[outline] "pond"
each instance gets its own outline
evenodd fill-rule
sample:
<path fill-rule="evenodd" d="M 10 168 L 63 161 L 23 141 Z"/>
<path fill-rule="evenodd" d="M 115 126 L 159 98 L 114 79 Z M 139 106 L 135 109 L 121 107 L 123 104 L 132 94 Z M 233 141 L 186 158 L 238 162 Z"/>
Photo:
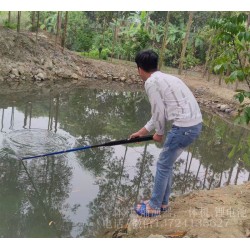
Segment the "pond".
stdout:
<path fill-rule="evenodd" d="M 80 88 L 66 92 L 42 90 L 12 95 L 0 95 L 0 237 L 100 237 L 110 230 L 121 228 L 126 222 L 135 202 L 143 198 L 149 198 L 153 184 L 156 160 L 161 150 L 161 145 L 151 141 L 147 142 L 96 148 L 22 161 L 18 159 L 26 156 L 52 152 L 82 146 L 99 144 L 112 140 L 126 139 L 132 133 L 143 126 L 150 117 L 150 107 L 144 92 L 119 92 L 111 90 L 84 88 Z M 248 130 L 231 124 L 214 115 L 203 111 L 204 126 L 200 138 L 181 155 L 174 167 L 173 197 L 198 189 L 210 189 L 231 184 L 241 184 L 250 179 L 250 134 Z"/>

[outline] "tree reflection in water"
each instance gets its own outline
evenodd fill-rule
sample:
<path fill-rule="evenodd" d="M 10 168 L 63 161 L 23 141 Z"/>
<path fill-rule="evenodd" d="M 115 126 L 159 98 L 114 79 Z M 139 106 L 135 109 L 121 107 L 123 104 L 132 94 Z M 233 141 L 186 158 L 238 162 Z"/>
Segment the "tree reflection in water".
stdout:
<path fill-rule="evenodd" d="M 0 96 L 1 120 L 0 147 L 0 237 L 94 237 L 102 235 L 111 228 L 122 227 L 126 222 L 134 204 L 142 199 L 149 198 L 151 194 L 156 161 L 160 151 L 159 145 L 152 142 L 138 145 L 121 146 L 122 153 L 118 156 L 115 147 L 106 147 L 93 149 L 74 153 L 76 160 L 71 164 L 67 163 L 68 156 L 63 155 L 24 161 L 25 166 L 11 156 L 10 152 L 2 146 L 2 137 L 10 131 L 17 129 L 25 129 L 37 127 L 50 130 L 58 134 L 63 132 L 69 134 L 76 139 L 78 145 L 94 145 L 107 141 L 125 138 L 137 128 L 144 125 L 150 113 L 148 101 L 142 92 L 118 92 L 107 90 L 82 89 L 68 93 L 51 92 L 47 95 L 37 94 L 10 97 Z M 200 189 L 209 189 L 231 184 L 238 184 L 250 179 L 250 131 L 226 122 L 220 118 L 203 111 L 204 124 L 202 133 L 199 139 L 186 150 L 177 161 L 174 166 L 173 195 L 181 194 Z M 77 221 L 73 221 L 73 215 L 79 215 L 83 201 L 69 201 L 72 194 L 72 181 L 78 173 L 74 168 L 86 171 L 95 179 L 99 189 L 97 194 L 90 194 L 91 200 L 88 204 L 88 213 L 78 217 Z M 137 147 L 141 149 L 139 154 L 131 156 L 130 152 Z M 80 192 L 90 192 L 91 188 Z M 72 236 L 72 230 L 77 233 Z"/>

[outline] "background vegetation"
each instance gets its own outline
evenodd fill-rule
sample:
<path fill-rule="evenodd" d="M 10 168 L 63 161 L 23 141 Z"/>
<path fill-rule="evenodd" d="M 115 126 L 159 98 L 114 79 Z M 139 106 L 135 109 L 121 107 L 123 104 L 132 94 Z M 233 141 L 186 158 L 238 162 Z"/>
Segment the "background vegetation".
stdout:
<path fill-rule="evenodd" d="M 209 78 L 211 74 L 219 74 L 220 82 L 224 78 L 226 82 L 235 84 L 235 88 L 238 92 L 236 97 L 242 105 L 242 111 L 237 121 L 243 123 L 250 123 L 250 108 L 249 104 L 250 94 L 250 12 L 162 12 L 144 11 L 138 12 L 134 11 L 128 12 L 123 11 L 115 12 L 97 12 L 91 11 L 65 12 L 45 11 L 43 12 L 0 12 L 0 24 L 6 28 L 15 29 L 19 32 L 43 32 L 55 39 L 55 44 L 60 44 L 62 49 L 67 48 L 78 52 L 83 55 L 98 59 L 111 60 L 116 59 L 132 61 L 139 50 L 151 48 L 160 54 L 160 67 L 163 65 L 178 68 L 178 73 L 182 74 L 183 69 L 198 69 L 202 71 L 203 76 Z M 238 89 L 238 82 L 244 82 L 246 87 L 242 90 Z"/>

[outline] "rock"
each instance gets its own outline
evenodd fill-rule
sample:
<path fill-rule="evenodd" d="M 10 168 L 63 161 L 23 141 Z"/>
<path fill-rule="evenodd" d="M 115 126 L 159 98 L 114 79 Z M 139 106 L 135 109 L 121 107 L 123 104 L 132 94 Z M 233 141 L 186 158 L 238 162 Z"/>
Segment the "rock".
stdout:
<path fill-rule="evenodd" d="M 128 79 L 127 82 L 129 85 L 133 83 L 134 82 L 130 79 Z"/>
<path fill-rule="evenodd" d="M 34 80 L 41 81 L 46 79 L 46 73 L 40 73 L 42 72 L 39 73 L 33 77 L 36 79 Z"/>
<path fill-rule="evenodd" d="M 19 73 L 18 69 L 14 68 L 11 70 L 11 72 L 14 76 L 15 74 L 15 77 L 19 77 Z"/>
<path fill-rule="evenodd" d="M 77 74 L 73 73 L 71 76 L 72 79 L 78 80 L 79 78 Z"/>
<path fill-rule="evenodd" d="M 226 105 L 221 105 L 220 107 L 220 111 L 223 111 L 224 113 L 225 110 L 230 108 L 229 105 L 225 104 Z"/>
<path fill-rule="evenodd" d="M 40 62 L 37 58 L 33 58 L 33 60 L 35 64 L 39 64 Z"/>
<path fill-rule="evenodd" d="M 108 82 L 112 82 L 112 76 L 110 75 L 108 75 L 107 80 Z"/>
<path fill-rule="evenodd" d="M 120 80 L 120 81 L 125 82 L 126 80 L 126 78 L 125 77 L 121 77 Z"/>
<path fill-rule="evenodd" d="M 113 75 L 112 80 L 114 81 L 116 81 L 120 78 L 118 77 L 114 77 Z"/>
<path fill-rule="evenodd" d="M 232 109 L 231 108 L 227 108 L 226 110 L 225 108 L 225 113 L 231 113 L 232 111 Z"/>
<path fill-rule="evenodd" d="M 9 75 L 11 79 L 14 79 L 15 77 L 15 75 L 13 74 L 11 74 Z"/>
<path fill-rule="evenodd" d="M 4 80 L 4 79 L 1 75 L 0 77 L 0 82 L 3 82 Z"/>
<path fill-rule="evenodd" d="M 24 71 L 27 71 L 24 66 L 19 66 L 18 71 L 20 72 L 18 73 L 22 75 L 26 72 Z"/>
<path fill-rule="evenodd" d="M 53 68 L 53 64 L 51 60 L 47 59 L 44 64 L 44 67 L 50 70 L 54 69 Z"/>
<path fill-rule="evenodd" d="M 107 74 L 103 74 L 101 75 L 102 79 L 108 79 L 108 75 Z"/>

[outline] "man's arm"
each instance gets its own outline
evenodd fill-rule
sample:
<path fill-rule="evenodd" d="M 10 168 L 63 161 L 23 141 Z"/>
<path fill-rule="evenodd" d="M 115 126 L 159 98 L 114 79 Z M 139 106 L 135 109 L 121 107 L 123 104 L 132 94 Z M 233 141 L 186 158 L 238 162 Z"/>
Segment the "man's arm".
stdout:
<path fill-rule="evenodd" d="M 151 106 L 151 110 L 152 116 L 151 120 L 145 125 L 146 129 L 148 124 L 149 127 L 152 127 L 152 123 L 155 129 L 157 134 L 160 135 L 164 135 L 165 129 L 165 106 L 162 99 L 163 99 L 161 91 L 160 89 L 155 82 L 148 82 L 146 88 L 147 93 Z"/>

